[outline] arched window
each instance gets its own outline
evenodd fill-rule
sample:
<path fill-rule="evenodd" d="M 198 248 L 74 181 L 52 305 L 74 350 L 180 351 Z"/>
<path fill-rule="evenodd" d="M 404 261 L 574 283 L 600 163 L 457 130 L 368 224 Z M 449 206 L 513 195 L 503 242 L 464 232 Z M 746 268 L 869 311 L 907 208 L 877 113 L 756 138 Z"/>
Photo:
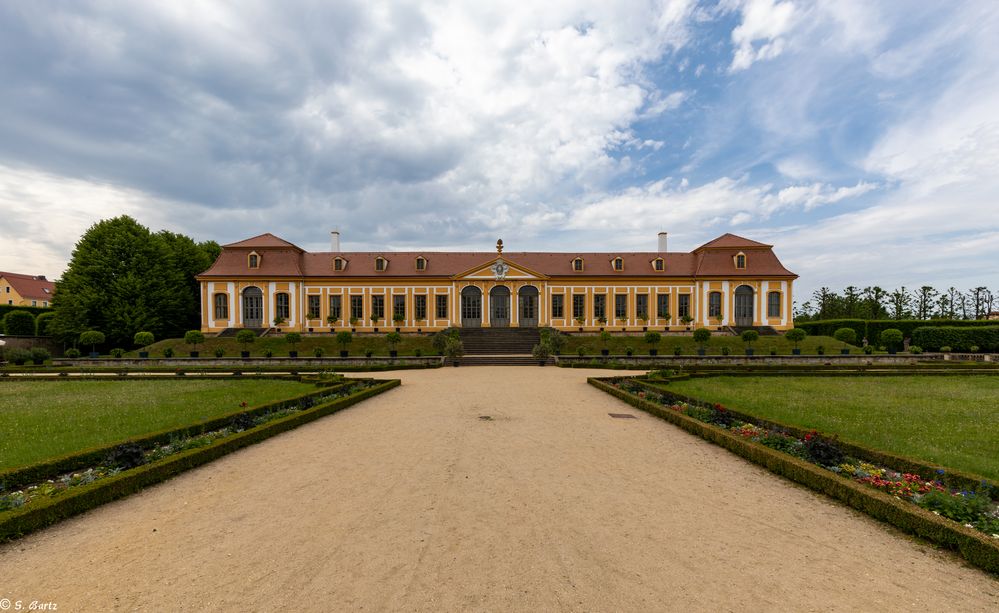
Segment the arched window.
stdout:
<path fill-rule="evenodd" d="M 623 259 L 619 257 L 616 257 L 612 262 L 614 271 L 623 271 Z"/>
<path fill-rule="evenodd" d="M 768 317 L 781 317 L 781 293 L 777 291 L 768 292 Z"/>
<path fill-rule="evenodd" d="M 288 293 L 278 293 L 276 296 L 276 309 L 275 318 L 282 318 L 288 320 L 290 316 L 289 297 Z"/>
<path fill-rule="evenodd" d="M 375 270 L 380 272 L 386 270 L 388 262 L 387 260 L 381 257 L 377 257 L 375 261 Z"/>
<path fill-rule="evenodd" d="M 709 298 L 708 313 L 709 317 L 721 317 L 722 309 L 722 296 L 720 292 L 715 291 L 709 293 Z"/>
<path fill-rule="evenodd" d="M 340 257 L 336 257 L 333 261 L 333 271 L 342 271 L 345 269 L 347 262 L 346 260 Z"/>
<path fill-rule="evenodd" d="M 218 293 L 214 297 L 214 319 L 228 319 L 228 294 Z"/>
<path fill-rule="evenodd" d="M 422 271 L 426 270 L 427 260 L 421 256 L 416 258 L 415 265 L 417 271 Z"/>
<path fill-rule="evenodd" d="M 259 268 L 260 257 L 257 253 L 253 252 L 248 255 L 248 267 L 252 269 Z"/>
<path fill-rule="evenodd" d="M 740 253 L 735 256 L 735 264 L 737 269 L 746 269 L 746 254 Z"/>
<path fill-rule="evenodd" d="M 655 271 L 659 272 L 664 271 L 665 266 L 664 265 L 664 261 L 662 258 L 658 258 L 653 261 L 653 267 Z"/>
<path fill-rule="evenodd" d="M 584 262 L 582 258 L 577 257 L 572 261 L 573 271 L 580 272 L 584 270 Z"/>

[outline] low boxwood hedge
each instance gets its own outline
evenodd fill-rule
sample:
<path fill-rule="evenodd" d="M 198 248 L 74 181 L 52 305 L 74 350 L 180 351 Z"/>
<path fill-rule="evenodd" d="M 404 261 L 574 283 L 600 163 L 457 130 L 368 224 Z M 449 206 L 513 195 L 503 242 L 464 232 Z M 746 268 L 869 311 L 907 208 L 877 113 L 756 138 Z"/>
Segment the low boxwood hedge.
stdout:
<path fill-rule="evenodd" d="M 90 484 L 76 487 L 50 499 L 37 500 L 26 506 L 0 514 L 0 541 L 19 537 L 64 519 L 84 512 L 111 501 L 124 497 L 190 469 L 207 463 L 232 452 L 341 410 L 399 385 L 400 380 L 390 380 L 351 395 L 283 417 L 221 439 L 208 446 L 185 451 Z"/>
<path fill-rule="evenodd" d="M 966 560 L 990 572 L 999 572 L 999 540 L 936 515 L 915 505 L 843 477 L 818 466 L 743 438 L 722 429 L 674 411 L 664 406 L 638 397 L 598 379 L 589 378 L 590 384 L 642 410 L 680 427 L 787 478 L 837 499 L 880 520 L 945 547 L 959 551 Z"/>

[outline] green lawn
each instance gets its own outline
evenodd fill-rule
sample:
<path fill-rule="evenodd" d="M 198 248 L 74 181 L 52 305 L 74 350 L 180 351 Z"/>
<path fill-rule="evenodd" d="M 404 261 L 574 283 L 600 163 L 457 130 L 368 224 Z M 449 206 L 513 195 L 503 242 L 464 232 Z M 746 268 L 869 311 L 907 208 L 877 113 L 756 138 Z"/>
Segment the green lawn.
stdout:
<path fill-rule="evenodd" d="M 133 436 L 147 434 L 197 422 L 239 410 L 241 401 L 253 406 L 309 392 L 313 386 L 293 381 L 218 381 L 165 379 L 134 381 L 5 381 L 0 384 L 0 470 L 32 464 L 47 459 L 117 442 Z"/>
<path fill-rule="evenodd" d="M 936 377 L 932 376 L 829 378 L 791 377 L 712 377 L 673 382 L 668 387 L 671 391 L 724 405 L 763 418 L 838 435 L 844 440 L 999 480 L 999 376 Z"/>
<path fill-rule="evenodd" d="M 366 351 L 370 349 L 375 356 L 389 356 L 389 348 L 385 340 L 385 333 L 374 335 L 354 335 L 347 349 L 351 356 L 364 356 Z M 323 347 L 325 357 L 339 357 L 340 346 L 336 342 L 334 336 L 326 334 L 313 336 L 303 336 L 302 341 L 295 346 L 300 357 L 312 357 L 315 347 Z M 262 357 L 268 349 L 276 357 L 287 356 L 292 347 L 282 335 L 259 337 L 247 348 L 253 357 Z M 399 355 L 414 355 L 419 349 L 423 356 L 437 355 L 431 344 L 431 334 L 402 334 L 402 341 L 395 347 Z M 201 357 L 214 357 L 216 347 L 222 347 L 227 357 L 238 357 L 243 348 L 232 336 L 223 338 L 210 338 L 197 347 Z M 163 357 L 163 350 L 169 347 L 173 349 L 175 357 L 186 357 L 193 348 L 181 339 L 167 339 L 156 343 L 149 348 L 150 357 Z M 125 354 L 129 357 L 137 357 L 137 349 Z"/>
<path fill-rule="evenodd" d="M 616 335 L 606 345 L 612 355 L 624 355 L 629 347 L 633 349 L 635 355 L 647 355 L 651 346 L 644 342 L 643 335 L 631 336 Z M 850 347 L 853 354 L 859 355 L 863 353 L 860 348 L 847 345 L 830 337 L 815 336 L 807 338 L 799 344 L 803 354 L 816 354 L 819 346 L 823 346 L 827 354 L 838 353 L 842 347 Z M 706 346 L 706 354 L 711 355 L 721 355 L 723 346 L 728 347 L 731 355 L 744 355 L 746 346 L 738 336 L 721 336 L 713 333 Z M 570 335 L 566 348 L 561 352 L 566 355 L 576 355 L 580 346 L 587 355 L 597 355 L 605 346 L 598 336 Z M 681 336 L 663 336 L 662 340 L 656 347 L 660 355 L 673 355 L 674 347 L 681 346 L 682 355 L 695 355 L 698 347 L 690 334 Z M 771 348 L 776 348 L 779 355 L 790 355 L 794 345 L 782 336 L 764 336 L 752 344 L 756 355 L 769 355 Z"/>

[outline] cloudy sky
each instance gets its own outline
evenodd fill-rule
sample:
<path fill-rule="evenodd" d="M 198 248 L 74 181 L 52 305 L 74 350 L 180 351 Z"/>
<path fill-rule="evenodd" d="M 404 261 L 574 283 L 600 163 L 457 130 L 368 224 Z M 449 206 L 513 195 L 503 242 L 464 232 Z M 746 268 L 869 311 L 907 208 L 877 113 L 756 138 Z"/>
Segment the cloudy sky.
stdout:
<path fill-rule="evenodd" d="M 688 250 L 727 231 L 774 244 L 785 265 L 801 275 L 799 299 L 820 285 L 999 286 L 999 8 L 994 1 L 740 0 L 469 2 L 339 0 L 111 2 L 31 0 L 0 5 L 0 269 L 59 276 L 79 235 L 100 218 L 129 213 L 145 225 L 226 243 L 269 231 L 311 250 L 328 250 L 328 230 L 341 229 L 345 249 L 408 249 L 489 250 L 500 236 L 511 250 L 653 250 L 658 230 L 670 232 L 670 250 Z"/>

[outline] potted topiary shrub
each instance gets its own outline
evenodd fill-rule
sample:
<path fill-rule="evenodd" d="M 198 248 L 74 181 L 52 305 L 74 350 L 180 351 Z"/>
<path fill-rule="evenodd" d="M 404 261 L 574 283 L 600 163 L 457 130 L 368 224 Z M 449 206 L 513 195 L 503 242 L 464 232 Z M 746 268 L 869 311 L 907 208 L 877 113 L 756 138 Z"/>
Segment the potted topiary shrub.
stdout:
<path fill-rule="evenodd" d="M 825 349 L 824 345 L 817 345 L 816 350 L 818 355 L 824 355 L 825 353 Z"/>
<path fill-rule="evenodd" d="M 378 332 L 378 322 L 379 322 L 381 318 L 378 314 L 374 314 L 371 316 L 371 320 L 374 332 Z"/>
<path fill-rule="evenodd" d="M 264 357 L 267 358 L 272 358 L 274 354 L 273 355 L 273 350 L 268 348 L 263 353 Z"/>
<path fill-rule="evenodd" d="M 273 319 L 273 323 L 274 327 L 279 328 L 284 324 L 286 323 L 286 321 L 284 317 L 278 316 Z"/>
<path fill-rule="evenodd" d="M 164 358 L 172 358 L 174 355 L 174 351 L 172 347 L 167 347 L 163 349 L 163 354 Z"/>
<path fill-rule="evenodd" d="M 547 343 L 543 342 L 535 345 L 532 349 L 532 355 L 538 362 L 540 366 L 544 366 L 549 358 L 550 352 Z"/>
<path fill-rule="evenodd" d="M 242 345 L 241 358 L 249 358 L 250 356 L 249 346 L 255 342 L 256 336 L 255 331 L 248 329 L 244 329 L 237 332 L 236 341 Z"/>
<path fill-rule="evenodd" d="M 133 338 L 134 344 L 139 347 L 142 347 L 138 354 L 140 358 L 148 358 L 149 354 L 148 350 L 148 346 L 154 342 L 154 336 L 151 332 L 145 331 L 140 331 L 135 334 Z"/>
<path fill-rule="evenodd" d="M 676 344 L 673 348 L 673 354 L 674 356 L 678 356 L 682 355 L 682 346 Z"/>
<path fill-rule="evenodd" d="M 637 318 L 641 323 L 643 327 L 643 332 L 647 330 L 648 314 L 644 312 L 640 312 L 637 314 Z"/>
<path fill-rule="evenodd" d="M 45 361 L 51 358 L 51 353 L 47 349 L 40 347 L 35 347 L 30 350 L 31 359 L 34 365 L 43 365 Z"/>
<path fill-rule="evenodd" d="M 5 355 L 8 361 L 18 366 L 24 365 L 28 361 L 31 359 L 31 353 L 26 349 L 18 347 L 15 347 L 10 349 L 6 350 Z"/>
<path fill-rule="evenodd" d="M 607 320 L 605 316 L 601 316 L 597 318 L 597 321 L 600 326 L 600 331 L 603 332 L 603 326 L 605 326 L 607 322 Z"/>
<path fill-rule="evenodd" d="M 575 317 L 575 321 L 579 327 L 579 331 L 582 332 L 584 331 L 584 327 L 585 319 L 583 316 Z"/>
<path fill-rule="evenodd" d="M 79 338 L 80 345 L 89 345 L 91 349 L 89 357 L 94 358 L 98 358 L 99 354 L 96 349 L 96 346 L 105 342 L 105 336 L 102 332 L 94 330 L 89 330 L 82 333 Z"/>
<path fill-rule="evenodd" d="M 910 354 L 916 355 L 924 353 L 921 347 L 916 345 L 911 345 L 908 350 Z"/>
<path fill-rule="evenodd" d="M 759 339 L 759 335 L 758 331 L 751 329 L 742 331 L 741 338 L 746 345 L 745 352 L 748 357 L 754 355 L 754 351 L 751 345 Z"/>
<path fill-rule="evenodd" d="M 599 334 L 599 338 L 603 346 L 601 350 L 601 356 L 609 356 L 609 349 L 608 345 L 612 338 L 612 336 L 609 332 L 603 331 Z"/>
<path fill-rule="evenodd" d="M 322 358 L 324 355 L 324 351 L 323 347 L 319 346 L 316 346 L 313 351 L 314 357 L 318 358 Z"/>
<path fill-rule="evenodd" d="M 658 352 L 657 347 L 662 340 L 662 336 L 659 332 L 649 331 L 644 334 L 644 340 L 649 346 L 649 356 L 656 356 Z"/>
<path fill-rule="evenodd" d="M 110 350 L 109 355 L 113 358 L 119 359 L 123 357 L 125 352 L 123 348 L 114 348 Z"/>
<path fill-rule="evenodd" d="M 340 348 L 340 358 L 346 358 L 349 354 L 347 348 L 352 341 L 353 333 L 345 330 L 337 333 L 335 339 Z"/>
<path fill-rule="evenodd" d="M 296 347 L 297 343 L 301 342 L 302 338 L 300 333 L 295 332 L 289 332 L 285 334 L 285 340 L 292 348 L 289 352 L 289 358 L 298 358 L 298 353 Z"/>
<path fill-rule="evenodd" d="M 693 331 L 693 339 L 699 346 L 697 350 L 699 356 L 703 356 L 706 355 L 706 345 L 711 336 L 711 331 L 706 328 L 702 327 Z"/>
<path fill-rule="evenodd" d="M 730 355 L 730 349 L 727 345 L 723 345 L 721 348 L 721 355 L 726 356 Z"/>
<path fill-rule="evenodd" d="M 839 341 L 846 344 L 851 345 L 855 344 L 857 335 L 855 329 L 844 327 L 836 330 L 833 335 L 834 338 Z M 849 347 L 843 347 L 840 354 L 847 355 L 851 352 Z"/>
<path fill-rule="evenodd" d="M 204 342 L 205 338 L 203 333 L 199 330 L 190 330 L 185 333 L 184 338 L 185 342 L 194 348 L 190 352 L 190 357 L 195 358 L 199 357 L 199 352 L 196 350 L 198 345 Z"/>
<path fill-rule="evenodd" d="M 220 358 L 224 357 L 225 353 L 225 349 L 221 346 L 217 346 L 214 351 L 214 354 L 216 358 Z"/>
<path fill-rule="evenodd" d="M 339 320 L 335 316 L 331 315 L 326 318 L 331 333 L 335 332 L 335 325 Z"/>
<path fill-rule="evenodd" d="M 797 344 L 804 340 L 807 335 L 804 329 L 798 328 L 792 328 L 785 333 L 785 338 L 795 344 L 792 351 L 794 355 L 800 355 L 801 351 Z"/>
<path fill-rule="evenodd" d="M 560 355 L 568 342 L 566 336 L 562 334 L 559 330 L 552 328 L 544 328 L 541 335 L 542 341 L 546 343 L 551 354 L 556 356 Z"/>
<path fill-rule="evenodd" d="M 75 348 L 69 348 L 64 353 L 64 357 L 71 359 L 80 358 L 81 354 L 79 350 Z"/>
<path fill-rule="evenodd" d="M 584 357 L 586 354 L 586 348 L 582 346 L 581 346 L 577 348 L 577 355 L 580 357 Z"/>
<path fill-rule="evenodd" d="M 630 357 L 634 354 L 634 349 L 630 346 L 626 346 L 625 351 L 627 356 Z"/>
<path fill-rule="evenodd" d="M 681 322 L 685 325 L 687 331 L 689 331 L 691 327 L 691 323 L 693 322 L 693 318 L 688 315 L 685 315 L 680 318 Z"/>
<path fill-rule="evenodd" d="M 396 346 L 401 342 L 402 338 L 400 332 L 391 332 L 385 335 L 385 341 L 389 348 L 389 355 L 393 358 L 397 357 L 397 353 Z"/>
<path fill-rule="evenodd" d="M 351 332 L 356 332 L 356 327 L 359 321 L 360 320 L 356 317 L 350 317 L 349 319 L 349 323 L 351 327 Z"/>
<path fill-rule="evenodd" d="M 723 318 L 721 314 L 717 314 L 719 315 L 714 316 L 715 325 L 720 329 L 721 329 L 723 321 Z"/>
<path fill-rule="evenodd" d="M 460 338 L 452 336 L 447 339 L 444 352 L 446 357 L 452 361 L 453 366 L 458 367 L 460 362 L 460 358 L 464 356 L 464 349 Z"/>
<path fill-rule="evenodd" d="M 881 344 L 885 345 L 889 354 L 895 355 L 898 347 L 902 345 L 904 338 L 903 334 L 900 329 L 890 328 L 881 332 L 880 339 Z"/>
<path fill-rule="evenodd" d="M 393 317 L 393 321 L 396 327 L 396 332 L 400 332 L 405 319 L 404 315 L 397 313 Z"/>

